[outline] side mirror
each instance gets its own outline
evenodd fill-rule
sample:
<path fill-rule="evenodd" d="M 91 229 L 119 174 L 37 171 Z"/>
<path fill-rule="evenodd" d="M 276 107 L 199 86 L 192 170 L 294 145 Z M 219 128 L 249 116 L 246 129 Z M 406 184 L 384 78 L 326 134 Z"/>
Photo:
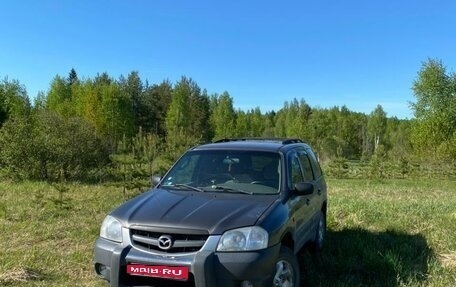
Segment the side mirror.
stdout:
<path fill-rule="evenodd" d="M 309 195 L 313 193 L 314 191 L 314 186 L 312 183 L 304 182 L 299 182 L 295 184 L 295 188 L 294 193 L 299 196 L 300 195 Z"/>
<path fill-rule="evenodd" d="M 161 176 L 159 175 L 153 175 L 151 178 L 151 186 L 154 187 L 161 181 Z"/>

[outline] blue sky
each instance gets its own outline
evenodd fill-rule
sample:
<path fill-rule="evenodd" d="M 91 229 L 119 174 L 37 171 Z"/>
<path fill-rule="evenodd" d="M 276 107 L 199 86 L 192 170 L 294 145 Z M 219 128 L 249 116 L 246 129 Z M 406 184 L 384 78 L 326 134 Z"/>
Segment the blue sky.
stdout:
<path fill-rule="evenodd" d="M 46 92 L 55 75 L 67 76 L 71 68 L 75 68 L 80 78 L 90 78 L 103 71 L 116 78 L 135 70 L 150 83 L 159 83 L 166 79 L 174 83 L 184 75 L 190 77 L 210 94 L 228 91 L 232 97 L 236 108 L 247 109 L 260 107 L 263 112 L 280 109 L 284 103 L 294 98 L 303 99 L 311 106 L 324 108 L 346 105 L 350 110 L 369 113 L 380 103 L 389 117 L 412 118 L 409 102 L 415 100 L 410 88 L 423 62 L 430 58 L 441 59 L 451 73 L 456 68 L 456 1 L 354 1 L 350 0 L 342 1 L 198 1 L 132 0 L 128 1 L 66 0 L 2 0 L 0 10 L 0 78 L 16 79 L 26 86 L 29 96 L 34 97 L 40 91 Z"/>

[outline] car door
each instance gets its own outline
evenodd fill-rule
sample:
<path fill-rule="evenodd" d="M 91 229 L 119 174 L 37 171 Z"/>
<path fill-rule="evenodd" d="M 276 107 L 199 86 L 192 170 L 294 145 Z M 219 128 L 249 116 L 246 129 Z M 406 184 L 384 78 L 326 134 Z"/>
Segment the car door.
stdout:
<path fill-rule="evenodd" d="M 305 182 L 313 183 L 314 187 L 314 192 L 308 196 L 309 203 L 310 209 L 311 207 L 312 219 L 311 218 L 312 225 L 311 230 L 315 229 L 317 224 L 319 215 L 320 215 L 322 192 L 321 184 L 317 178 L 315 170 L 313 165 L 311 156 L 308 151 L 304 150 L 300 150 L 298 153 L 299 162 L 303 171 L 304 179 Z M 312 230 L 312 234 L 315 233 Z"/>
<path fill-rule="evenodd" d="M 293 221 L 295 225 L 295 234 L 296 250 L 300 249 L 307 241 L 313 237 L 313 225 L 314 207 L 311 205 L 313 194 L 307 195 L 297 195 L 293 193 L 294 187 L 296 183 L 306 181 L 303 167 L 299 158 L 301 153 L 305 153 L 305 150 L 296 150 L 289 153 L 288 160 L 289 175 L 287 184 L 291 194 L 289 201 L 290 208 L 293 215 Z"/>

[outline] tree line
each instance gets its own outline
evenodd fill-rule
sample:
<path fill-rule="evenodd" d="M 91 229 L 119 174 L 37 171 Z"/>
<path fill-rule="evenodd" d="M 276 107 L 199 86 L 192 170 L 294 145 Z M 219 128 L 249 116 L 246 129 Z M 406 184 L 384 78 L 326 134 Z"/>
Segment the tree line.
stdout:
<path fill-rule="evenodd" d="M 392 163 L 405 175 L 410 165 L 421 165 L 425 163 L 446 163 L 453 166 L 456 158 L 456 75 L 448 72 L 442 61 L 430 59 L 423 63 L 412 86 L 416 101 L 410 105 L 414 113 L 414 119 L 400 119 L 388 116 L 380 104 L 369 114 L 350 111 L 346 106 L 327 108 L 310 107 L 303 99 L 290 99 L 279 110 L 262 112 L 259 107 L 248 110 L 235 109 L 233 99 L 228 92 L 210 95 L 190 78 L 184 76 L 174 84 L 167 81 L 151 84 L 141 79 L 136 71 L 116 79 L 104 72 L 92 78 L 81 79 L 73 68 L 65 77 L 57 76 L 53 79 L 47 92 L 41 92 L 31 102 L 23 85 L 18 81 L 5 78 L 0 82 L 0 175 L 4 177 L 58 181 L 96 179 L 120 179 L 135 186 L 134 179 L 147 177 L 151 174 L 164 172 L 180 154 L 192 145 L 228 137 L 296 137 L 304 140 L 313 146 L 322 162 L 327 164 L 329 172 L 341 176 L 346 173 L 351 161 L 369 163 L 370 171 L 384 173 L 385 162 Z"/>

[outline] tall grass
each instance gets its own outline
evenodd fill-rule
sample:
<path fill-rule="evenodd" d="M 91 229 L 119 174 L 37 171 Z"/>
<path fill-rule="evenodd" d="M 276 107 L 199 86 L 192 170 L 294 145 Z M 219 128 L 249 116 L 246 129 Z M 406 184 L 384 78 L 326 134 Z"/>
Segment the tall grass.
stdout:
<path fill-rule="evenodd" d="M 0 259 L 0 286 L 105 286 L 94 278 L 91 263 L 93 244 L 98 233 L 100 224 L 106 213 L 116 205 L 121 203 L 123 199 L 120 192 L 114 188 L 102 186 L 68 185 L 69 189 L 63 196 L 54 188 L 50 185 L 42 183 L 33 183 L 11 184 L 0 183 Z"/>
<path fill-rule="evenodd" d="M 379 182 L 363 180 L 328 180 L 329 190 L 329 204 L 327 240 L 323 251 L 317 258 L 304 250 L 300 256 L 303 286 L 456 286 L 456 181 L 426 180 L 394 180 Z M 0 183 L 0 286 L 81 286 L 98 287 L 105 286 L 104 282 L 94 276 L 92 264 L 92 249 L 104 216 L 116 206 L 126 200 L 121 189 L 103 185 L 68 185 L 68 190 L 62 194 L 55 188 L 45 183 L 27 183 Z M 135 193 L 127 193 L 126 197 L 133 197 Z"/>
<path fill-rule="evenodd" d="M 329 208 L 327 241 L 324 250 L 319 258 L 313 258 L 307 253 L 302 254 L 303 275 L 306 286 L 456 286 L 456 181 L 427 180 L 399 180 L 376 182 L 361 180 L 329 180 Z"/>

